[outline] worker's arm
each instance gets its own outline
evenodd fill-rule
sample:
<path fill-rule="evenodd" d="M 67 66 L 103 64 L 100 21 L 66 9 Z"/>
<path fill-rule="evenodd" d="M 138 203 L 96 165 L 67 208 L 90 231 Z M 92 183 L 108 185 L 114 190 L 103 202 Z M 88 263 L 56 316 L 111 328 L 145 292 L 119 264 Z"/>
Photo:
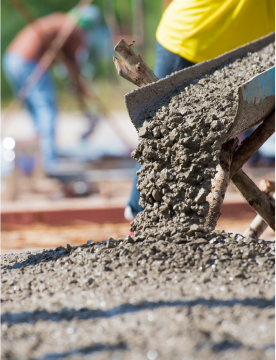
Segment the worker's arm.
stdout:
<path fill-rule="evenodd" d="M 84 35 L 82 31 L 77 27 L 72 33 L 66 42 L 62 50 L 63 56 L 63 60 L 68 70 L 69 74 L 73 81 L 76 85 L 78 90 L 81 94 L 86 95 L 87 91 L 83 82 L 80 75 L 80 69 L 76 57 L 77 52 L 81 51 L 85 48 Z"/>

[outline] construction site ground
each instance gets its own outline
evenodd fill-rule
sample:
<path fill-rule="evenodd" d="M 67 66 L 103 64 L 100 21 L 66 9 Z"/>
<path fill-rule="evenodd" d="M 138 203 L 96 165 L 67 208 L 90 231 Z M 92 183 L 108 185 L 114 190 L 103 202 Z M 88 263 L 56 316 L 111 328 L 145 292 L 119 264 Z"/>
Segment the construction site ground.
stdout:
<path fill-rule="evenodd" d="M 114 234 L 126 233 L 128 224 L 112 225 L 105 224 L 101 226 L 92 225 L 72 226 L 56 228 L 34 224 L 33 229 L 21 233 L 22 238 L 34 241 L 19 252 L 2 256 L 1 272 L 2 290 L 2 359 L 30 359 L 111 360 L 158 359 L 193 360 L 210 359 L 271 360 L 275 358 L 274 339 L 275 320 L 274 283 L 275 277 L 273 249 L 272 243 L 247 239 L 232 235 L 229 243 L 223 243 L 219 240 L 212 240 L 217 259 L 213 265 L 208 265 L 210 257 L 210 244 L 204 251 L 203 258 L 197 250 L 197 240 L 190 245 L 171 243 L 164 241 L 150 241 L 133 244 L 127 237 L 117 248 L 108 250 L 106 245 L 84 245 L 71 249 L 66 243 L 74 244 L 96 237 L 96 228 L 100 239 Z M 27 248 L 46 239 L 56 237 L 56 242 L 51 249 L 38 250 Z M 167 260 L 162 260 L 162 256 L 155 254 L 156 249 L 166 255 Z M 16 237 L 20 232 L 14 230 L 6 233 Z M 229 229 L 233 232 L 233 227 L 228 221 Z M 197 239 L 203 244 L 207 240 Z"/>
<path fill-rule="evenodd" d="M 124 219 L 124 208 L 129 196 L 132 184 L 132 179 L 110 181 L 106 179 L 95 184 L 98 192 L 86 198 L 51 200 L 48 194 L 42 194 L 38 192 L 24 191 L 16 201 L 2 201 L 2 241 L 1 246 L 2 254 L 6 253 L 63 246 L 68 243 L 74 246 L 84 243 L 89 240 L 98 241 L 107 240 L 111 237 L 116 238 L 129 234 L 130 223 Z M 233 187 L 229 186 L 225 198 L 221 217 L 216 228 L 230 232 L 242 234 L 256 215 L 254 211 L 247 205 L 241 195 L 236 192 Z M 245 171 L 257 184 L 263 178 L 274 179 L 274 168 L 246 167 Z M 268 227 L 262 236 L 263 239 L 273 241 L 275 234 Z M 32 215 L 25 222 L 26 214 Z"/>

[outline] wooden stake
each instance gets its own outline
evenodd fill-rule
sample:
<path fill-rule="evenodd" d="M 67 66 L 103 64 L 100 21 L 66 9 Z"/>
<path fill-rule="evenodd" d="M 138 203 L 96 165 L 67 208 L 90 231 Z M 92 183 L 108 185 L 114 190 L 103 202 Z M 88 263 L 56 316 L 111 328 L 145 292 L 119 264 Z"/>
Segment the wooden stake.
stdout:
<path fill-rule="evenodd" d="M 267 224 L 262 218 L 260 215 L 257 215 L 253 220 L 250 225 L 245 231 L 243 234 L 243 236 L 253 236 L 258 239 L 263 232 L 265 231 L 268 225 Z M 269 199 L 275 206 L 275 192 L 273 196 Z"/>
<path fill-rule="evenodd" d="M 231 178 L 231 183 L 235 188 L 244 198 L 248 203 L 264 220 L 275 232 L 275 205 L 272 204 L 266 196 L 255 184 L 241 169 Z"/>
<path fill-rule="evenodd" d="M 253 133 L 243 141 L 235 153 L 233 159 L 231 166 L 230 175 L 231 179 L 237 172 L 257 151 L 265 142 L 275 131 L 275 109 L 273 111 Z"/>
<path fill-rule="evenodd" d="M 262 218 L 260 215 L 257 215 L 253 220 L 249 226 L 244 232 L 243 235 L 244 237 L 251 236 L 257 238 L 255 239 L 259 239 L 260 235 L 265 231 L 268 225 L 267 224 Z"/>
<path fill-rule="evenodd" d="M 258 238 L 266 228 L 268 224 L 275 231 L 275 201 L 271 202 L 267 197 L 271 197 L 271 193 L 275 191 L 275 182 L 267 180 L 262 180 L 260 184 L 260 190 L 249 177 L 240 170 L 242 167 L 254 154 L 275 131 L 275 109 L 254 132 L 241 143 L 241 145 L 234 154 L 230 172 L 231 183 L 241 194 L 248 203 L 258 214 L 244 233 L 244 236 L 252 235 Z"/>
<path fill-rule="evenodd" d="M 253 220 L 250 225 L 245 231 L 243 235 L 246 236 L 253 236 L 257 238 L 259 238 L 262 233 L 264 232 L 267 227 L 267 223 L 264 221 L 260 215 L 257 215 Z M 259 189 L 268 197 L 271 202 L 275 205 L 275 181 L 272 180 L 262 179 L 259 185 Z"/>
<path fill-rule="evenodd" d="M 262 179 L 260 182 L 259 187 L 261 191 L 265 193 L 268 197 L 271 197 L 271 193 L 274 193 L 275 191 L 275 181 L 273 180 Z"/>
<path fill-rule="evenodd" d="M 113 48 L 122 59 L 120 61 L 117 57 L 113 56 L 113 60 L 118 74 L 127 80 L 131 82 L 139 87 L 144 86 L 153 82 L 157 81 L 158 79 L 152 71 L 146 64 L 142 59 L 141 56 L 136 54 L 130 46 L 126 43 L 124 39 L 123 39 Z"/>
<path fill-rule="evenodd" d="M 218 220 L 221 215 L 221 209 L 229 181 L 230 171 L 230 167 L 233 155 L 236 148 L 238 144 L 238 139 L 236 138 L 230 140 L 224 144 L 222 146 L 220 158 L 220 163 L 217 167 L 217 172 L 212 182 L 212 189 L 210 198 L 209 203 L 209 212 L 206 220 L 205 225 L 213 230 L 216 226 Z"/>

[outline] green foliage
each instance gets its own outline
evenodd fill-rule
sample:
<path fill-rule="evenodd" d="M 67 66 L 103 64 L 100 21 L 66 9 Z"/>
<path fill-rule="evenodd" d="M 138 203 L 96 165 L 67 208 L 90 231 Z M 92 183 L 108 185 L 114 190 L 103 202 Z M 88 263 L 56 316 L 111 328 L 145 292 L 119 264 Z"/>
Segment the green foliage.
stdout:
<path fill-rule="evenodd" d="M 142 1 L 143 10 L 144 32 L 144 44 L 136 50 L 140 53 L 151 68 L 154 68 L 155 52 L 155 33 L 162 14 L 163 5 L 163 1 L 147 0 Z M 25 20 L 21 16 L 8 0 L 2 0 L 1 5 L 1 24 L 2 40 L 1 57 L 12 40 L 15 36 L 26 24 Z M 132 34 L 132 28 L 133 16 L 132 8 L 134 0 L 96 0 L 92 3 L 98 5 L 104 12 L 107 6 L 113 10 L 117 21 L 123 33 Z M 53 12 L 67 12 L 79 2 L 76 0 L 45 0 L 41 1 L 33 0 L 20 0 L 25 4 L 34 17 L 39 17 L 44 16 Z M 112 58 L 109 64 L 103 64 L 97 68 L 97 78 L 109 76 L 111 72 L 105 70 L 113 67 Z M 11 93 L 1 69 L 1 84 L 2 98 L 10 97 Z"/>
<path fill-rule="evenodd" d="M 149 1 L 144 1 L 144 35 L 145 33 L 144 40 L 144 59 L 145 61 L 151 69 L 154 69 L 155 55 L 156 34 L 156 30 L 162 16 L 163 10 L 163 1 L 156 1 L 153 0 Z"/>

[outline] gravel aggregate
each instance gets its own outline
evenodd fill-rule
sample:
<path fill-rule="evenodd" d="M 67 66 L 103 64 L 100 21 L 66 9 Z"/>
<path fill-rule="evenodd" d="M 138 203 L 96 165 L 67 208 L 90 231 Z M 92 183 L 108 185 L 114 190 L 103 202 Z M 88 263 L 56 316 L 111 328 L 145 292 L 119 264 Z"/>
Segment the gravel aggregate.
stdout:
<path fill-rule="evenodd" d="M 274 58 L 275 48 L 273 42 L 259 51 L 251 53 L 186 84 L 176 93 L 156 105 L 154 110 L 150 111 L 138 133 L 140 140 L 136 150 L 132 153 L 132 157 L 141 164 L 141 168 L 137 173 L 138 179 L 137 188 L 140 192 L 140 204 L 145 210 L 137 215 L 132 225 L 132 230 L 141 234 L 150 233 L 158 238 L 166 233 L 176 232 L 184 235 L 192 224 L 204 224 L 209 210 L 209 204 L 206 198 L 211 190 L 211 181 L 216 172 L 216 167 L 220 160 L 221 145 L 235 117 L 238 106 L 238 87 L 256 75 L 266 70 L 274 65 Z"/>
<path fill-rule="evenodd" d="M 3 255 L 1 268 L 2 292 L 2 359 L 149 359 L 157 352 L 157 359 L 257 359 L 274 359 L 274 244 L 250 237 L 244 238 L 240 235 L 214 231 L 201 238 L 192 237 L 186 242 L 177 240 L 167 241 L 150 238 L 143 241 L 129 236 L 100 243 L 84 244 L 77 247 L 61 247 L 51 250 Z"/>

